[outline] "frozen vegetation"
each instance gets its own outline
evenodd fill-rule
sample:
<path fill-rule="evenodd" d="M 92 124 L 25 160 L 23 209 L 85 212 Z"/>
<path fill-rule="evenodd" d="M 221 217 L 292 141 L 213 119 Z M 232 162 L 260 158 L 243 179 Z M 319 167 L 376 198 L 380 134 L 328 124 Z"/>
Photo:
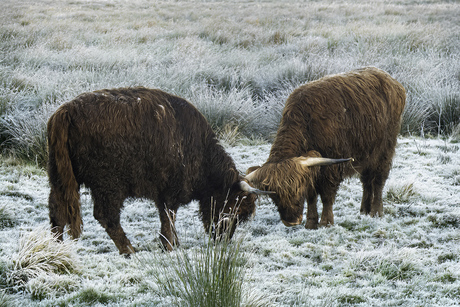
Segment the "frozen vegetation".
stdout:
<path fill-rule="evenodd" d="M 245 259 L 243 293 L 246 298 L 278 306 L 334 306 L 352 304 L 367 306 L 452 306 L 460 304 L 460 149 L 459 144 L 435 139 L 400 138 L 392 171 L 384 192 L 384 218 L 372 218 L 359 214 L 362 189 L 357 178 L 346 180 L 340 188 L 334 210 L 336 223 L 333 227 L 307 231 L 303 226 L 288 228 L 282 224 L 275 206 L 268 198 L 260 198 L 255 218 L 238 229 L 232 244 L 239 248 Z M 12 160 L 5 160 L 0 166 L 1 253 L 2 285 L 9 287 L 6 295 L 12 300 L 24 302 L 33 306 L 84 305 L 90 302 L 110 305 L 131 306 L 167 306 L 175 300 L 163 291 L 155 274 L 165 274 L 164 266 L 173 273 L 173 264 L 185 254 L 192 254 L 206 247 L 206 235 L 198 216 L 198 207 L 195 202 L 179 209 L 176 224 L 181 244 L 179 250 L 169 253 L 160 252 L 158 235 L 160 230 L 158 212 L 151 202 L 139 199 L 127 201 L 122 216 L 122 224 L 138 253 L 131 260 L 120 256 L 114 244 L 92 215 L 92 203 L 87 191 L 83 190 L 82 204 L 84 225 L 82 237 L 77 243 L 69 241 L 57 251 L 45 244 L 50 237 L 48 225 L 47 198 L 49 191 L 45 172 L 39 168 L 14 164 Z M 269 145 L 246 146 L 240 145 L 227 148 L 241 170 L 262 163 L 268 155 Z M 37 245 L 36 250 L 49 258 L 45 262 L 51 267 L 43 268 L 39 260 L 27 260 L 27 249 L 22 242 L 28 239 Z"/>
<path fill-rule="evenodd" d="M 387 71 L 404 85 L 408 95 L 401 133 L 392 170 L 384 191 L 384 217 L 375 219 L 359 214 L 362 190 L 358 178 L 347 179 L 340 188 L 334 208 L 335 226 L 311 231 L 299 226 L 288 229 L 282 224 L 275 206 L 268 198 L 261 197 L 254 220 L 239 228 L 230 246 L 217 247 L 216 251 L 230 251 L 232 267 L 241 290 L 243 306 L 396 306 L 460 306 L 460 137 L 460 5 L 455 1 L 387 0 L 261 1 L 37 0 L 2 0 L 0 6 L 0 306 L 79 306 L 98 305 L 121 306 L 168 306 L 186 301 L 176 297 L 191 285 L 174 278 L 175 268 L 183 268 L 186 261 L 200 262 L 201 252 L 210 252 L 207 237 L 198 216 L 198 205 L 192 203 L 179 210 L 177 224 L 181 247 L 172 253 L 162 253 L 158 246 L 159 222 L 158 213 L 153 203 L 138 199 L 126 201 L 121 223 L 138 252 L 131 260 L 119 256 L 114 244 L 93 217 L 90 192 L 82 188 L 83 234 L 79 241 L 57 245 L 51 237 L 48 224 L 45 125 L 50 114 L 62 103 L 85 91 L 126 86 L 143 86 L 162 89 L 185 98 L 197 106 L 216 130 L 241 172 L 254 165 L 261 165 L 267 158 L 286 98 L 295 87 L 314 79 L 364 66 L 375 66 Z"/>
<path fill-rule="evenodd" d="M 5 0 L 1 2 L 0 21 L 0 133 L 1 149 L 21 158 L 31 160 L 41 165 L 45 164 L 44 124 L 50 113 L 60 104 L 83 92 L 105 88 L 139 85 L 161 89 L 179 95 L 194 103 L 218 131 L 234 131 L 236 126 L 240 135 L 271 140 L 277 126 L 285 99 L 294 88 L 310 80 L 364 66 L 375 66 L 387 71 L 404 85 L 408 93 L 407 107 L 403 117 L 402 133 L 420 136 L 431 135 L 458 135 L 460 131 L 460 49 L 459 26 L 460 5 L 451 1 L 321 1 L 159 1 L 137 0 L 133 1 L 105 0 L 93 1 Z"/>

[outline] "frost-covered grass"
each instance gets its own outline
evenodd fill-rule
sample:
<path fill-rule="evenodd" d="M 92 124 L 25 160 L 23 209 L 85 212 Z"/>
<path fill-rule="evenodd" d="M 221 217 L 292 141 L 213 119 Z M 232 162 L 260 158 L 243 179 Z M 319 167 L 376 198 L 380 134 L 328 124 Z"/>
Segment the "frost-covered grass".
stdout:
<path fill-rule="evenodd" d="M 78 269 L 79 264 L 74 241 L 68 240 L 61 244 L 56 239 L 56 237 L 50 234 L 49 227 L 38 227 L 29 233 L 22 236 L 19 242 L 18 252 L 11 256 L 11 267 L 5 269 L 5 283 L 9 290 L 17 292 L 23 290 L 30 293 L 33 298 L 40 299 L 52 295 L 53 291 L 62 291 L 62 286 L 66 291 L 73 282 L 69 275 Z"/>
<path fill-rule="evenodd" d="M 42 237 L 51 247 L 27 255 L 31 258 L 52 252 L 35 263 L 50 265 L 56 247 L 49 232 L 47 200 L 49 191 L 46 174 L 42 167 L 46 162 L 45 122 L 57 106 L 83 92 L 105 88 L 139 85 L 161 89 L 186 98 L 198 107 L 218 133 L 241 171 L 265 161 L 286 99 L 293 89 L 303 83 L 323 76 L 365 66 L 377 66 L 389 72 L 405 86 L 408 96 L 399 143 L 392 172 L 385 188 L 385 217 L 377 219 L 359 215 L 361 189 L 358 178 L 347 179 L 341 186 L 334 209 L 336 226 L 312 231 L 300 227 L 286 228 L 281 222 L 275 207 L 267 198 L 261 198 L 254 220 L 239 228 L 235 236 L 245 240 L 233 242 L 244 258 L 243 306 L 306 306 L 368 305 L 379 306 L 452 306 L 460 304 L 460 144 L 460 45 L 459 4 L 454 1 L 249 1 L 235 1 L 61 0 L 3 0 L 0 5 L 0 159 L 0 306 L 77 306 L 100 305 L 138 306 L 169 306 L 178 299 L 167 295 L 143 259 L 158 267 L 173 267 L 181 257 L 190 257 L 208 246 L 195 202 L 179 210 L 176 223 L 181 241 L 180 250 L 165 254 L 158 249 L 159 219 L 154 203 L 139 199 L 126 201 L 121 223 L 138 252 L 134 259 L 120 257 L 114 244 L 92 216 L 92 205 L 88 190 L 82 190 L 84 229 L 81 239 L 69 245 L 74 253 L 67 269 L 31 269 L 21 260 L 26 250 L 20 238 Z M 417 137 L 440 134 L 439 139 Z"/>
<path fill-rule="evenodd" d="M 188 99 L 199 108 L 217 130 L 237 126 L 239 133 L 247 137 L 254 136 L 270 140 L 277 127 L 284 102 L 289 93 L 300 84 L 330 74 L 346 71 L 364 66 L 377 66 L 389 72 L 404 85 L 408 93 L 407 107 L 404 115 L 402 133 L 414 135 L 450 135 L 459 130 L 460 119 L 460 27 L 458 20 L 460 5 L 454 1 L 331 1 L 190 1 L 54 0 L 25 1 L 3 0 L 0 7 L 0 115 L 0 147 L 42 165 L 40 153 L 28 145 L 29 139 L 39 143 L 48 111 L 84 92 L 98 89 L 140 85 L 162 89 Z M 36 115 L 24 111 L 37 112 L 42 121 L 36 120 Z"/>
<path fill-rule="evenodd" d="M 240 248 L 243 259 L 238 263 L 244 265 L 243 296 L 244 306 L 266 306 L 269 302 L 274 306 L 341 306 L 345 305 L 378 306 L 453 306 L 460 303 L 460 145 L 454 141 L 405 137 L 399 139 L 392 171 L 384 191 L 384 218 L 372 218 L 359 214 L 362 190 L 358 178 L 346 179 L 339 190 L 334 210 L 336 224 L 329 228 L 306 230 L 302 225 L 290 228 L 283 226 L 274 204 L 267 198 L 260 198 L 255 218 L 238 228 L 230 248 Z M 158 212 L 151 202 L 138 199 L 126 201 L 121 223 L 139 254 L 129 260 L 120 256 L 115 246 L 103 229 L 92 216 L 92 202 L 87 190 L 82 190 L 82 203 L 84 227 L 81 239 L 73 244 L 78 269 L 28 278 L 25 286 L 18 289 L 10 288 L 7 282 L 14 261 L 18 261 L 20 239 L 48 225 L 47 199 L 49 191 L 45 172 L 38 168 L 18 163 L 11 159 L 3 161 L 0 167 L 0 203 L 12 221 L 0 231 L 0 278 L 2 291 L 0 299 L 33 306 L 50 306 L 63 305 L 84 306 L 90 304 L 126 306 L 169 306 L 178 299 L 165 293 L 164 285 L 158 284 L 169 268 L 173 279 L 174 265 L 180 265 L 181 256 L 193 259 L 208 249 L 207 236 L 198 217 L 198 207 L 195 202 L 179 209 L 176 224 L 181 244 L 180 249 L 167 254 L 161 251 L 158 238 L 160 229 Z M 226 148 L 241 171 L 265 161 L 271 145 L 260 145 L 239 145 Z"/>
<path fill-rule="evenodd" d="M 243 306 L 245 294 L 243 287 L 245 279 L 246 266 L 248 259 L 245 252 L 240 249 L 244 237 L 236 238 L 232 242 L 225 238 L 215 241 L 209 236 L 205 242 L 189 249 L 177 249 L 176 253 L 171 253 L 167 263 L 157 261 L 158 251 L 147 254 L 142 254 L 137 259 L 142 265 L 149 269 L 148 278 L 152 279 L 162 295 L 172 298 L 175 306 L 212 307 L 216 306 L 237 307 Z"/>

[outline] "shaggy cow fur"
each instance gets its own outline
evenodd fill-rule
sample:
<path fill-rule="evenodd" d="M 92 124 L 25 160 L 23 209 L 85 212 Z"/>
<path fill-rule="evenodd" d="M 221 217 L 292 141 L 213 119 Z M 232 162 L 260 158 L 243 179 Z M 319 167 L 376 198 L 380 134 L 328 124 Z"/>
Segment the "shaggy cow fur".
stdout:
<path fill-rule="evenodd" d="M 401 118 L 405 104 L 405 91 L 402 85 L 385 72 L 376 68 L 369 67 L 342 74 L 327 76 L 299 87 L 288 97 L 279 128 L 267 162 L 260 168 L 254 167 L 250 168 L 246 177 L 256 187 L 277 192 L 271 197 L 277 206 L 283 222 L 288 226 L 301 224 L 305 199 L 308 203 L 306 228 L 313 229 L 318 227 L 317 196 L 320 195 L 323 205 L 320 225 L 325 226 L 334 223 L 332 207 L 339 185 L 344 178 L 359 172 L 363 188 L 363 196 L 361 206 L 361 213 L 376 216 L 383 216 L 382 190 L 389 173 L 400 127 Z M 325 166 L 304 166 L 299 162 L 309 157 L 353 157 L 354 162 Z"/>
<path fill-rule="evenodd" d="M 243 178 L 239 174 L 233 161 L 219 144 L 210 126 L 197 109 L 185 100 L 158 90 L 139 87 L 97 91 L 83 94 L 64 104 L 50 117 L 48 124 L 49 161 L 48 171 L 51 189 L 49 200 L 50 219 L 53 231 L 62 239 L 64 228 L 67 224 L 72 238 L 79 238 L 82 227 L 79 196 L 79 187 L 83 184 L 91 190 L 94 206 L 94 216 L 106 230 L 122 255 L 135 252 L 120 224 L 120 213 L 124 200 L 129 197 L 141 197 L 154 200 L 159 212 L 161 224 L 161 240 L 165 248 L 169 250 L 178 243 L 174 230 L 174 222 L 177 209 L 193 200 L 198 200 L 205 229 L 209 230 L 222 214 L 235 213 L 241 222 L 254 214 L 256 195 L 242 191 L 240 183 Z"/>

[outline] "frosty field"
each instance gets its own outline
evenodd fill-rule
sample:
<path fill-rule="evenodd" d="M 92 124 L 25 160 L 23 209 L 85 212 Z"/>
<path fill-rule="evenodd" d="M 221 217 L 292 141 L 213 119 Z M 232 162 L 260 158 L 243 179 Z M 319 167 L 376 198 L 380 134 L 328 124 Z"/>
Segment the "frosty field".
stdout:
<path fill-rule="evenodd" d="M 283 225 L 274 204 L 266 198 L 260 199 L 255 218 L 238 229 L 235 239 L 242 240 L 242 249 L 249 257 L 245 282 L 246 296 L 277 306 L 343 306 L 347 305 L 378 306 L 454 306 L 460 304 L 460 148 L 458 143 L 436 139 L 400 138 L 392 171 L 384 192 L 384 218 L 372 218 L 360 215 L 361 187 L 358 178 L 347 179 L 340 188 L 334 210 L 336 223 L 333 227 L 307 231 L 301 226 L 288 228 Z M 21 291 L 7 295 L 17 303 L 35 306 L 84 306 L 90 304 L 116 306 L 169 306 L 172 298 L 164 297 L 153 280 L 151 270 L 146 270 L 146 261 L 171 265 L 172 254 L 161 252 L 158 246 L 159 220 L 157 210 L 151 202 L 137 199 L 126 202 L 122 217 L 122 224 L 133 244 L 139 251 L 136 257 L 128 260 L 119 255 L 113 243 L 93 217 L 90 196 L 83 190 L 82 205 L 84 225 L 83 235 L 74 247 L 78 267 L 75 272 L 58 275 L 43 274 L 28 281 Z M 47 197 L 49 190 L 44 170 L 16 165 L 11 161 L 3 161 L 0 168 L 0 201 L 3 219 L 0 240 L 2 266 L 17 258 L 20 239 L 32 232 L 48 232 Z M 180 249 L 190 252 L 204 245 L 206 236 L 198 216 L 197 204 L 193 203 L 178 210 L 177 230 L 182 243 Z M 268 155 L 269 145 L 247 146 L 241 145 L 227 148 L 240 170 L 262 163 Z M 92 294 L 88 303 L 88 293 Z"/>
<path fill-rule="evenodd" d="M 88 190 L 81 189 L 84 229 L 80 241 L 56 245 L 50 236 L 47 202 L 49 190 L 45 168 L 47 157 L 45 122 L 59 105 L 86 91 L 131 86 L 158 88 L 185 98 L 196 106 L 208 120 L 243 174 L 248 167 L 262 164 L 267 158 L 286 98 L 297 86 L 320 77 L 366 66 L 376 66 L 388 72 L 405 87 L 408 96 L 392 171 L 384 190 L 384 218 L 372 218 L 359 214 L 362 190 L 358 178 L 346 179 L 341 186 L 334 208 L 335 226 L 310 231 L 302 225 L 288 228 L 282 224 L 275 206 L 267 197 L 260 198 L 254 220 L 239 227 L 230 248 L 239 247 L 244 258 L 243 306 L 460 306 L 460 58 L 460 6 L 457 0 L 404 0 L 240 1 L 64 0 L 1 0 L 0 5 L 0 306 L 169 306 L 178 301 L 165 293 L 155 277 L 169 278 L 162 268 L 175 268 L 181 256 L 199 253 L 208 244 L 195 202 L 179 209 L 176 225 L 181 245 L 175 252 L 165 253 L 158 248 L 160 224 L 157 210 L 152 202 L 140 199 L 126 200 L 121 220 L 125 231 L 138 252 L 131 260 L 120 256 L 113 243 L 92 215 L 92 201 Z"/>

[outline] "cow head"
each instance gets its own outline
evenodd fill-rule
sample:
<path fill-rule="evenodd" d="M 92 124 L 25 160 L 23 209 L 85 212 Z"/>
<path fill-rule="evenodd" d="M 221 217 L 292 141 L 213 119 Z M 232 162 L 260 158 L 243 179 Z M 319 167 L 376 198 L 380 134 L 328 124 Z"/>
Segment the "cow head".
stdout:
<path fill-rule="evenodd" d="M 302 223 L 304 204 L 309 189 L 315 189 L 315 183 L 320 169 L 319 166 L 328 165 L 350 161 L 352 159 L 335 159 L 323 158 L 317 151 L 310 151 L 304 156 L 294 157 L 278 162 L 268 162 L 260 167 L 251 167 L 247 172 L 245 179 L 252 185 L 264 191 L 274 191 L 274 193 L 269 195 L 277 206 L 283 223 L 287 226 L 293 226 Z"/>
<path fill-rule="evenodd" d="M 213 238 L 222 238 L 222 237 L 230 239 L 232 237 L 238 223 L 247 221 L 254 216 L 256 207 L 255 203 L 259 195 L 273 193 L 268 191 L 262 191 L 252 187 L 241 177 L 234 183 L 226 195 L 215 195 L 214 203 L 211 207 L 215 210 L 209 214 L 202 214 L 204 218 L 204 226 L 209 230 L 211 230 Z M 209 215 L 208 219 L 204 215 Z"/>

